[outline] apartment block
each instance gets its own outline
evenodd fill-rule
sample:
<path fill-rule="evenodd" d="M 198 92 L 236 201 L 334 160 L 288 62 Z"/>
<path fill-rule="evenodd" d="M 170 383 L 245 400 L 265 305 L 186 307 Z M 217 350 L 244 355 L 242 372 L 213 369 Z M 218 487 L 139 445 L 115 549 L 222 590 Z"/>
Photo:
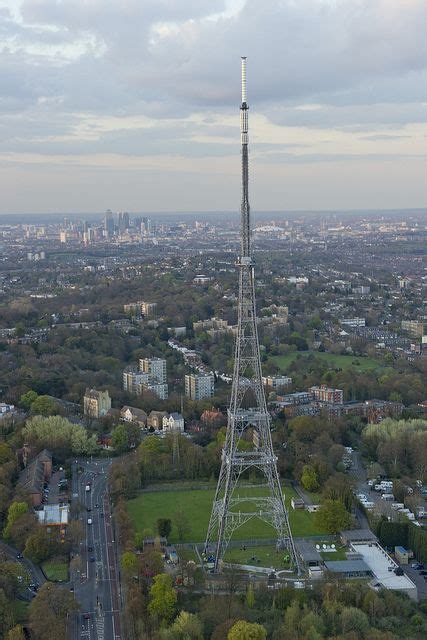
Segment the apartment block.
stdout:
<path fill-rule="evenodd" d="M 144 358 L 139 360 L 139 369 L 141 372 L 149 374 L 158 384 L 165 384 L 167 381 L 167 368 L 165 359 L 157 358 Z"/>
<path fill-rule="evenodd" d="M 264 377 L 263 375 L 262 380 L 264 386 L 269 387 L 275 390 L 284 387 L 290 386 L 292 383 L 292 378 L 285 376 L 270 376 Z"/>
<path fill-rule="evenodd" d="M 331 404 L 343 404 L 344 399 L 343 396 L 343 390 L 339 389 L 330 388 L 325 385 L 318 386 L 314 386 L 310 387 L 308 391 L 311 395 L 313 400 L 320 402 L 323 402 Z"/>
<path fill-rule="evenodd" d="M 185 377 L 185 395 L 193 400 L 200 400 L 204 398 L 208 398 L 214 396 L 214 378 L 213 374 L 208 374 L 204 375 L 198 374 L 187 374 Z"/>

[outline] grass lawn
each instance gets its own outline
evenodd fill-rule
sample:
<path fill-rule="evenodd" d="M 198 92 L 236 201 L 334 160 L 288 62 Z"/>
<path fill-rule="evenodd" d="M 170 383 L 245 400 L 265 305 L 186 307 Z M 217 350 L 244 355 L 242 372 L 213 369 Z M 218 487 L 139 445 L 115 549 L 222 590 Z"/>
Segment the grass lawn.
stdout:
<path fill-rule="evenodd" d="M 245 550 L 237 548 L 229 548 L 225 555 L 225 561 L 230 563 L 243 564 L 264 567 L 272 567 L 278 569 L 288 568 L 288 564 L 284 562 L 284 552 L 277 552 L 274 546 L 270 545 L 266 546 L 258 546 L 250 547 Z"/>
<path fill-rule="evenodd" d="M 189 530 L 183 542 L 203 542 L 205 538 L 209 521 L 215 490 L 195 490 L 143 492 L 136 498 L 128 502 L 128 510 L 138 532 L 148 528 L 156 532 L 156 522 L 158 518 L 169 518 L 174 522 L 174 514 L 181 509 L 186 514 L 189 525 Z M 290 487 L 284 487 L 285 498 L 289 513 L 291 528 L 294 536 L 304 536 L 321 535 L 325 533 L 316 527 L 313 514 L 300 510 L 294 511 L 290 506 L 290 500 L 295 493 Z M 275 533 L 273 528 L 254 517 L 235 532 L 234 539 L 243 540 L 262 538 L 275 538 Z M 260 496 L 266 495 L 263 488 L 243 488 L 238 492 L 241 497 L 253 495 Z M 174 523 L 169 538 L 170 542 L 175 543 L 179 541 Z M 253 506 L 249 503 L 241 505 L 241 512 L 245 508 L 249 511 L 253 510 Z"/>
<path fill-rule="evenodd" d="M 320 552 L 320 554 L 325 561 L 336 561 L 345 560 L 347 559 L 346 555 L 346 551 L 344 547 L 340 548 L 338 548 L 333 552 Z"/>
<path fill-rule="evenodd" d="M 51 581 L 58 582 L 66 582 L 68 579 L 68 562 L 65 558 L 61 557 L 57 557 L 46 561 L 42 565 L 42 569 L 47 579 Z"/>
<path fill-rule="evenodd" d="M 344 370 L 353 367 L 361 372 L 378 368 L 382 366 L 380 363 L 372 358 L 348 355 L 338 355 L 324 352 L 312 351 L 308 351 L 304 352 L 294 352 L 281 356 L 272 356 L 271 361 L 275 364 L 285 373 L 290 364 L 299 356 L 306 360 L 308 356 L 313 355 L 317 358 L 326 362 L 330 367 Z"/>

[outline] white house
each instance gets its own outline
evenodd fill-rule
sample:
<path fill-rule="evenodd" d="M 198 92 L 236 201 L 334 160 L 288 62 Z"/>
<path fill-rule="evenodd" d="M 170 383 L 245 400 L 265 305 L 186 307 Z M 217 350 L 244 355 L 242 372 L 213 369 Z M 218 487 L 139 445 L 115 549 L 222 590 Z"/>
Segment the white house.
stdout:
<path fill-rule="evenodd" d="M 177 431 L 184 432 L 184 417 L 179 413 L 175 412 L 171 414 L 164 416 L 162 421 L 163 427 L 163 431 Z"/>

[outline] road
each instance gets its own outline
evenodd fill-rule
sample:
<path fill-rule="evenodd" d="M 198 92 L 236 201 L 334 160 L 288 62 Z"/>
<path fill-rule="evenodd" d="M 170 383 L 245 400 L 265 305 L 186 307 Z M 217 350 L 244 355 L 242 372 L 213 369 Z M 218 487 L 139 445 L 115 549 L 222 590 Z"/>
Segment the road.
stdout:
<path fill-rule="evenodd" d="M 22 555 L 17 549 L 1 541 L 0 542 L 0 552 L 11 558 L 15 562 L 19 562 L 23 566 L 30 577 L 31 581 L 32 582 L 40 586 L 47 580 L 39 567 L 35 565 L 27 558 L 22 557 L 17 559 L 17 554 Z M 24 599 L 31 600 L 35 593 L 28 590 L 27 597 Z"/>
<path fill-rule="evenodd" d="M 71 633 L 72 640 L 118 640 L 122 638 L 119 613 L 120 595 L 119 574 L 107 485 L 107 474 L 111 462 L 103 460 L 81 461 L 73 465 L 72 484 L 72 501 L 81 505 L 80 517 L 85 529 L 85 537 L 79 548 L 80 566 L 72 569 L 72 581 L 74 588 L 74 594 L 81 607 L 80 611 L 72 622 Z M 85 489 L 89 483 L 91 487 L 90 492 Z M 83 468 L 82 472 L 78 473 L 78 467 Z"/>

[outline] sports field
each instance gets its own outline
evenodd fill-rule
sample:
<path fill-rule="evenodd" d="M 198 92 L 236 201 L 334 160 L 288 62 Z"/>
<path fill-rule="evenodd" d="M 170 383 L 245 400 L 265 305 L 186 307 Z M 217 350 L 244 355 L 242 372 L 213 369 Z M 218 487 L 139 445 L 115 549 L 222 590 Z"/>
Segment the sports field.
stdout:
<path fill-rule="evenodd" d="M 359 372 L 367 371 L 381 367 L 380 363 L 372 358 L 347 355 L 338 355 L 329 353 L 314 351 L 309 351 L 305 352 L 294 352 L 281 356 L 275 356 L 271 357 L 271 361 L 279 367 L 284 374 L 290 364 L 299 357 L 306 361 L 310 355 L 327 363 L 332 368 L 345 370 L 351 367 L 355 368 Z"/>
<path fill-rule="evenodd" d="M 176 528 L 174 522 L 174 514 L 178 511 L 185 513 L 188 521 L 188 531 L 184 538 L 183 542 L 203 542 L 205 538 L 209 521 L 215 489 L 211 489 L 143 492 L 136 498 L 128 502 L 128 510 L 138 532 L 149 529 L 156 533 L 156 523 L 158 518 L 171 518 L 173 525 L 169 541 L 173 543 L 179 542 Z M 294 536 L 305 536 L 320 535 L 325 533 L 318 529 L 315 523 L 313 514 L 300 510 L 295 511 L 290 506 L 290 500 L 295 494 L 290 487 L 284 487 L 285 498 L 289 513 L 291 528 Z M 262 538 L 275 538 L 275 532 L 270 526 L 254 518 L 236 531 L 233 539 L 246 540 Z M 260 496 L 265 495 L 265 490 L 261 488 L 242 488 L 239 492 L 240 497 L 246 497 L 252 495 Z M 247 502 L 244 506 L 251 512 L 253 506 Z"/>

